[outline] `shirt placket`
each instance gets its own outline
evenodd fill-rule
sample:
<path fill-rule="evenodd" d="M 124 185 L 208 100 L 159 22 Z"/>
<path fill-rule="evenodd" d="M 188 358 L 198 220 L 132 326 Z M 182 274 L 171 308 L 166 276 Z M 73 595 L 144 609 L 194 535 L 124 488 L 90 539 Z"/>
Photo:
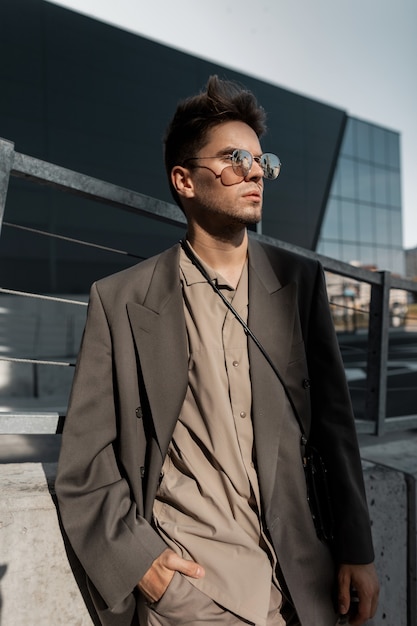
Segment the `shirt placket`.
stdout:
<path fill-rule="evenodd" d="M 259 514 L 260 508 L 260 497 L 257 476 L 253 456 L 253 428 L 251 416 L 251 389 L 249 363 L 247 345 L 247 337 L 242 326 L 231 311 L 228 310 L 223 328 L 223 339 L 226 358 L 226 368 L 229 385 L 230 402 L 234 421 L 236 436 L 244 469 L 251 488 L 251 505 Z M 243 320 L 247 321 L 247 280 L 240 284 L 233 298 L 233 305 Z"/>

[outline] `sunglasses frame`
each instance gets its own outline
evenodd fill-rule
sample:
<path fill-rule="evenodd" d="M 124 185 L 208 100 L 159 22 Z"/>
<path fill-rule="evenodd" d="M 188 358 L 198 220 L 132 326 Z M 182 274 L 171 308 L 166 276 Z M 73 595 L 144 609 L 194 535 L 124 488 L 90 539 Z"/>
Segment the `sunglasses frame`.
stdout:
<path fill-rule="evenodd" d="M 253 156 L 248 150 L 242 149 L 235 149 L 229 154 L 219 156 L 189 157 L 184 161 L 184 165 L 187 161 L 196 160 L 200 160 L 225 158 L 230 159 L 233 170 L 235 174 L 244 178 L 249 174 L 255 160 L 259 165 L 263 172 L 263 177 L 268 180 L 275 180 L 279 175 L 282 164 L 278 156 L 272 153 L 264 153 L 257 157 Z M 278 170 L 276 175 L 271 176 L 268 172 L 271 168 L 273 170 Z M 277 161 L 271 165 L 268 161 Z M 247 165 L 243 164 L 246 159 Z"/>

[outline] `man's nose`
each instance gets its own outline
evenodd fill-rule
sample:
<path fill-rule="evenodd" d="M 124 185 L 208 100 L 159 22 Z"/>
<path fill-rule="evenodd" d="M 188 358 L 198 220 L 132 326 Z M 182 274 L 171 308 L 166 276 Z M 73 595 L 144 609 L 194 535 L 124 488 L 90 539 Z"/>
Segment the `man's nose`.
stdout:
<path fill-rule="evenodd" d="M 258 180 L 262 178 L 264 174 L 263 170 L 258 161 L 254 159 L 252 163 L 251 169 L 245 178 L 248 180 Z"/>

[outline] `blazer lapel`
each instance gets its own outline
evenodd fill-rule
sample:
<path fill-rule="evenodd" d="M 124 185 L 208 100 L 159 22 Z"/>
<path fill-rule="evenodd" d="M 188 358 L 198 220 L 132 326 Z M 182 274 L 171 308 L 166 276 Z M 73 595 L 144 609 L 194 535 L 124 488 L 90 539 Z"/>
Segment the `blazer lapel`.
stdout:
<path fill-rule="evenodd" d="M 162 456 L 165 456 L 186 392 L 188 381 L 188 363 L 187 340 L 178 268 L 179 260 L 179 246 L 162 255 L 156 267 L 144 303 L 128 302 L 128 312 L 145 386 L 152 411 L 152 416 Z M 268 353 L 281 375 L 285 374 L 292 343 L 296 302 L 296 289 L 294 284 L 282 285 L 273 270 L 264 250 L 257 241 L 249 240 L 249 309 L 248 324 Z M 269 502 L 273 487 L 286 399 L 285 393 L 274 372 L 254 343 L 249 338 L 249 352 L 251 368 L 254 432 L 260 488 L 265 503 Z"/>
<path fill-rule="evenodd" d="M 161 452 L 164 458 L 185 396 L 188 380 L 187 340 L 179 275 L 179 247 L 175 247 L 160 257 L 143 304 L 131 302 L 127 305 L 129 317 L 138 355 L 141 371 L 152 412 L 152 416 L 157 437 Z"/>
<path fill-rule="evenodd" d="M 296 290 L 294 284 L 283 286 L 274 272 L 263 248 L 256 241 L 250 240 L 249 251 L 249 308 L 248 325 L 263 346 L 281 375 L 284 379 L 292 343 L 296 302 Z M 265 506 L 267 508 L 273 488 L 281 440 L 280 436 L 286 412 L 287 399 L 283 388 L 274 372 L 254 342 L 249 337 L 249 349 L 252 389 L 254 431 L 259 483 Z"/>

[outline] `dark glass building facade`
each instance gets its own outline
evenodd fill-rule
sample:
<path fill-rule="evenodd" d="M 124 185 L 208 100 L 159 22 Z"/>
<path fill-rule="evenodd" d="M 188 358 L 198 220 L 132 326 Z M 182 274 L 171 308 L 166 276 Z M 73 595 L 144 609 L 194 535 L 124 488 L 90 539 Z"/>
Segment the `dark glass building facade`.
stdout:
<path fill-rule="evenodd" d="M 399 133 L 350 117 L 347 123 L 334 177 L 321 229 L 317 251 L 328 256 L 350 263 L 355 262 L 361 265 L 394 272 L 403 276 L 405 268 L 405 263 L 402 237 L 401 185 Z"/>
<path fill-rule="evenodd" d="M 268 133 L 262 141 L 263 149 L 278 153 L 284 165 L 277 182 L 266 182 L 262 233 L 329 256 L 402 273 L 400 169 L 398 134 L 348 117 L 347 112 L 178 51 L 41 0 L 2 0 L 0 7 L 2 34 L 0 41 L 0 136 L 15 143 L 15 150 L 172 203 L 163 165 L 162 146 L 165 129 L 179 100 L 201 90 L 211 73 L 242 83 L 254 92 L 268 114 Z M 184 230 L 16 179 L 11 179 L 0 245 L 0 284 L 7 288 L 50 293 L 86 293 L 94 280 L 147 257 L 176 242 Z M 131 252 L 133 256 L 117 255 L 20 230 L 22 226 Z"/>
<path fill-rule="evenodd" d="M 402 222 L 399 135 L 395 132 L 354 118 L 349 118 L 346 127 L 321 229 L 317 251 L 330 257 L 382 270 L 389 270 L 400 275 L 405 275 L 405 261 L 402 238 Z"/>

